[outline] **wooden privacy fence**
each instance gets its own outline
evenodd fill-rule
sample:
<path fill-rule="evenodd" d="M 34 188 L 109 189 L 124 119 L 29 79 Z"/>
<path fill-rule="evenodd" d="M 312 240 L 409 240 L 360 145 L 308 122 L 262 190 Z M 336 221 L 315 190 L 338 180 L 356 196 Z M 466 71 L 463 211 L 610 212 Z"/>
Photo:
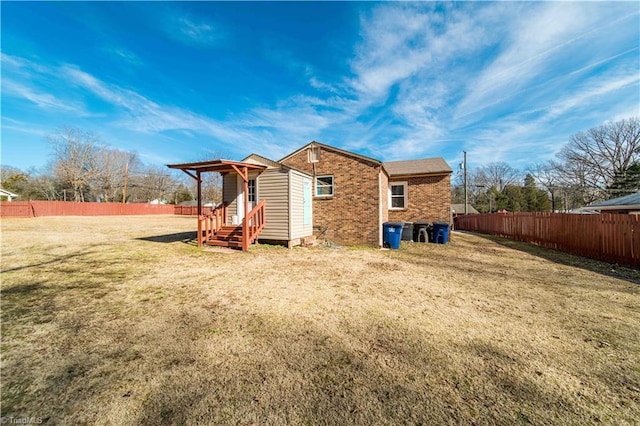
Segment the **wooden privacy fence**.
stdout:
<path fill-rule="evenodd" d="M 174 206 L 170 205 L 139 203 L 124 204 L 118 203 L 109 203 L 50 201 L 15 201 L 11 202 L 0 202 L 0 217 L 29 217 L 52 216 L 91 216 L 114 215 L 170 215 L 174 214 Z"/>
<path fill-rule="evenodd" d="M 197 210 L 197 206 L 186 206 L 174 205 L 174 215 L 181 215 L 196 216 L 198 215 Z M 213 207 L 207 206 L 208 207 L 202 206 L 202 215 L 209 215 L 214 211 Z"/>
<path fill-rule="evenodd" d="M 640 267 L 640 217 L 636 215 L 604 214 L 513 213 L 507 214 L 491 214 L 459 216 L 454 219 L 455 229 L 500 236 L 539 245 L 545 247 L 591 258 L 633 267 Z"/>

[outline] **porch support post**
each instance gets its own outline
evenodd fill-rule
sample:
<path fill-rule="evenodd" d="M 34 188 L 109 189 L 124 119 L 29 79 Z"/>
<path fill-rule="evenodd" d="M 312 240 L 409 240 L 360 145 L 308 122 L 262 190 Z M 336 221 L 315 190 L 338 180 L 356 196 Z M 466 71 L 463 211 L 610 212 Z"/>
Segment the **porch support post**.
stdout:
<path fill-rule="evenodd" d="M 201 179 L 201 172 L 197 170 L 196 174 L 197 188 L 197 210 L 198 230 L 198 234 L 197 238 L 198 242 L 198 246 L 201 247 L 202 245 L 202 222 L 200 218 L 202 214 L 201 187 L 202 180 Z"/>
<path fill-rule="evenodd" d="M 248 251 L 249 245 L 248 224 L 248 220 L 247 220 L 249 212 L 248 209 L 248 171 L 247 167 L 243 167 L 242 171 L 243 171 L 242 175 L 244 183 L 243 187 L 244 199 L 244 213 L 243 224 L 242 251 Z"/>
<path fill-rule="evenodd" d="M 201 177 L 201 173 L 202 172 L 198 171 L 196 172 L 197 178 L 196 176 L 197 184 L 197 214 L 199 217 L 202 213 L 202 207 L 201 194 L 202 196 L 201 185 L 202 182 Z"/>

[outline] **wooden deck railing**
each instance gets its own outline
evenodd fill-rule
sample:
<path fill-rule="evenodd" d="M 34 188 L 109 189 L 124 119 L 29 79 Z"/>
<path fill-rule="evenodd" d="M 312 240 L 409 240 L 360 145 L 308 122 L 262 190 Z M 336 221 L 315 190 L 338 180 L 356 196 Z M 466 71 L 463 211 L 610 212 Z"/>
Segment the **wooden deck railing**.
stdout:
<path fill-rule="evenodd" d="M 225 223 L 227 214 L 227 204 L 223 204 L 223 205 L 214 209 L 210 213 L 198 216 L 198 246 L 201 247 L 205 241 L 212 238 L 222 227 Z"/>
<path fill-rule="evenodd" d="M 243 220 L 243 236 L 242 247 L 243 251 L 248 251 L 249 245 L 255 241 L 265 225 L 265 200 L 262 200 L 249 212 Z"/>

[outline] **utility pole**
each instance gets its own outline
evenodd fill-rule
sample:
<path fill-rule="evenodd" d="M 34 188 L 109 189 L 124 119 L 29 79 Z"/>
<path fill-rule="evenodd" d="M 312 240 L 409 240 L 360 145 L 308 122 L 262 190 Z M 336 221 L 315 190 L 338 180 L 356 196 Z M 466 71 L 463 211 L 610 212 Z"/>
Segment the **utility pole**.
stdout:
<path fill-rule="evenodd" d="M 467 215 L 468 213 L 468 191 L 467 186 L 468 188 L 467 179 L 467 155 L 466 151 L 463 151 L 464 155 L 463 165 L 464 181 L 464 200 L 465 198 L 464 214 Z"/>

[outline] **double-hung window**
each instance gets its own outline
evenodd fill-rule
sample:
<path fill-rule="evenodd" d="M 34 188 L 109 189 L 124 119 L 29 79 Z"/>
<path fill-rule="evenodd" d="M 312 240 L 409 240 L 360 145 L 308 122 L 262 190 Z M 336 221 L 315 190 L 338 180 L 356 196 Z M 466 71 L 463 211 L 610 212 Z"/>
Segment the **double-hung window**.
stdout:
<path fill-rule="evenodd" d="M 329 197 L 334 195 L 334 178 L 331 174 L 326 176 L 316 176 L 315 195 L 318 197 Z"/>
<path fill-rule="evenodd" d="M 407 189 L 407 182 L 393 182 L 389 184 L 389 195 L 390 209 L 406 209 L 408 204 Z"/>

